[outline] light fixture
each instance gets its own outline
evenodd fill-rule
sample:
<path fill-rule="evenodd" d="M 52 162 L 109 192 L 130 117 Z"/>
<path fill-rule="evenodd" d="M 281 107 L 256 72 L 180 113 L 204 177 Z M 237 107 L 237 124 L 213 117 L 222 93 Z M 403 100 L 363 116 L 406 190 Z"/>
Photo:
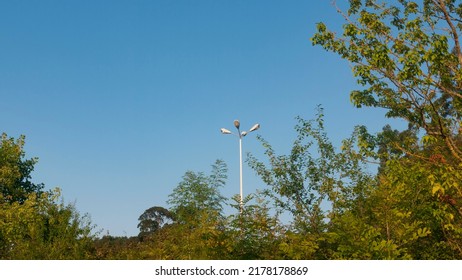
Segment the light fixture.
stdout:
<path fill-rule="evenodd" d="M 232 132 L 224 128 L 221 128 L 221 133 L 224 134 L 232 134 Z"/>
<path fill-rule="evenodd" d="M 237 137 L 238 135 L 239 141 L 239 146 L 240 166 L 240 211 L 242 214 L 243 206 L 243 187 L 242 162 L 242 138 L 246 136 L 247 134 L 260 128 L 260 124 L 256 124 L 250 128 L 250 129 L 247 133 L 247 131 L 240 132 L 240 124 L 239 120 L 235 120 L 233 125 L 237 128 L 238 132 Z M 230 130 L 224 128 L 220 128 L 222 129 L 220 130 L 222 134 L 235 134 L 230 131 Z"/>

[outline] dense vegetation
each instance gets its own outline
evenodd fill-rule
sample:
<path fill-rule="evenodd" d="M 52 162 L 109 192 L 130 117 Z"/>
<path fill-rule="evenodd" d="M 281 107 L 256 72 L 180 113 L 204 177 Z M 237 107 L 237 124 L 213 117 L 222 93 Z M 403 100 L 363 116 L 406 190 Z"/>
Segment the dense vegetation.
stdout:
<path fill-rule="evenodd" d="M 265 138 L 258 137 L 266 152 L 263 160 L 249 154 L 248 164 L 260 176 L 267 187 L 260 192 L 246 196 L 241 212 L 237 196 L 229 202 L 219 191 L 226 184 L 227 168 L 223 161 L 217 159 L 209 173 L 187 171 L 169 197 L 168 208 L 153 206 L 139 216 L 140 235 L 133 237 L 94 236 L 92 223 L 72 206 L 59 202 L 60 190 L 44 191 L 44 185 L 32 183 L 30 174 L 37 159 L 25 159 L 23 136 L 16 140 L 3 133 L 0 145 L 0 258 L 5 259 L 462 259 L 462 137 L 461 133 L 462 95 L 462 51 L 459 40 L 462 23 L 462 5 L 453 0 L 393 1 L 389 4 L 373 0 L 350 0 L 347 9 L 339 11 L 346 21 L 341 35 L 329 30 L 324 23 L 319 23 L 311 42 L 348 60 L 360 87 L 349 95 L 355 106 L 379 107 L 386 110 L 386 117 L 399 118 L 408 124 L 407 130 L 399 131 L 387 125 L 380 133 L 370 134 L 365 126 L 353 127 L 351 137 L 343 141 L 341 147 L 334 147 L 325 131 L 323 109 L 319 108 L 315 119 L 310 121 L 299 118 L 295 128 L 297 136 L 288 155 L 279 155 Z M 234 206 L 235 213 L 227 216 L 222 209 L 227 202 Z"/>

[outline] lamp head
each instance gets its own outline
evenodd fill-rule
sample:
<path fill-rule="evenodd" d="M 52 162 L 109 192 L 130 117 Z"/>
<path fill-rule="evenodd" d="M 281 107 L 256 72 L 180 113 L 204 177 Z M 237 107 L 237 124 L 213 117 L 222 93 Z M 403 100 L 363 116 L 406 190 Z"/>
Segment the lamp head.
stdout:
<path fill-rule="evenodd" d="M 240 126 L 240 124 L 239 120 L 235 120 L 234 123 L 235 127 L 239 130 Z"/>
<path fill-rule="evenodd" d="M 260 128 L 260 124 L 254 124 L 256 125 L 252 126 L 252 128 L 250 128 L 249 132 L 255 131 L 256 130 Z"/>
<path fill-rule="evenodd" d="M 231 131 L 228 130 L 224 128 L 221 128 L 220 130 L 222 134 L 231 134 Z"/>

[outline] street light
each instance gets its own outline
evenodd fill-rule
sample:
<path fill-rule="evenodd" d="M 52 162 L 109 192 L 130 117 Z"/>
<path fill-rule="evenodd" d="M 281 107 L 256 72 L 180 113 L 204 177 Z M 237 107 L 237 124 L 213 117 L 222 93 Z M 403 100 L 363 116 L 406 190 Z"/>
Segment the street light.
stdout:
<path fill-rule="evenodd" d="M 239 120 L 234 120 L 234 125 L 237 129 L 238 133 L 237 135 L 239 139 L 239 145 L 240 165 L 240 210 L 242 213 L 243 207 L 243 186 L 242 157 L 242 138 L 246 136 L 247 134 L 260 128 L 260 124 L 256 124 L 250 128 L 248 132 L 244 131 L 240 132 L 240 124 Z M 229 130 L 224 128 L 220 128 L 222 129 L 220 130 L 222 134 L 231 134 L 236 135 Z"/>

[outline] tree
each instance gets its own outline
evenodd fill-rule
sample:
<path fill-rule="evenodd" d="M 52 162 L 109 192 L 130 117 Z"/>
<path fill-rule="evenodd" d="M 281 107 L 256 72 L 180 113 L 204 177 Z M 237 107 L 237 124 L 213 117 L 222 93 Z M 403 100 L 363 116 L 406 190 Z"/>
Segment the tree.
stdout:
<path fill-rule="evenodd" d="M 95 238 L 93 246 L 92 258 L 99 260 L 117 260 L 138 259 L 142 259 L 142 251 L 140 247 L 140 238 L 136 237 L 124 237 L 106 235 L 99 238 Z"/>
<path fill-rule="evenodd" d="M 361 88 L 350 93 L 351 101 L 358 107 L 367 106 L 385 108 L 387 117 L 400 118 L 407 122 L 408 129 L 401 132 L 385 127 L 383 132 L 373 136 L 363 133 L 366 145 L 363 150 L 381 162 L 376 184 L 367 200 L 370 211 L 366 225 L 369 229 L 367 236 L 358 234 L 364 240 L 370 240 L 373 250 L 366 253 L 372 258 L 461 258 L 462 206 L 462 194 L 459 182 L 462 175 L 462 129 L 461 124 L 462 102 L 462 54 L 459 35 L 461 31 L 462 4 L 452 0 L 398 1 L 350 0 L 348 9 L 338 11 L 344 17 L 343 34 L 339 35 L 327 29 L 325 23 L 319 23 L 311 42 L 337 54 L 351 63 L 353 72 Z M 358 216 L 350 215 L 350 224 Z M 339 245 L 347 249 L 350 245 Z M 387 254 L 375 254 L 381 251 Z"/>
<path fill-rule="evenodd" d="M 223 203 L 225 199 L 220 193 L 219 188 L 223 187 L 227 178 L 227 165 L 221 160 L 217 160 L 213 166 L 212 164 L 212 171 L 210 177 L 201 172 L 187 171 L 184 175 L 182 180 L 169 196 L 168 204 L 172 206 L 171 210 L 173 213 L 176 221 L 180 223 L 190 223 L 200 216 L 201 212 L 215 213 L 220 216 L 223 208 L 222 202 Z"/>
<path fill-rule="evenodd" d="M 343 141 L 341 149 L 337 150 L 330 141 L 325 131 L 322 108 L 318 107 L 317 119 L 309 121 L 299 118 L 295 129 L 298 134 L 288 155 L 277 155 L 269 143 L 259 136 L 259 140 L 266 149 L 268 165 L 250 155 L 249 164 L 270 188 L 265 193 L 275 202 L 277 207 L 283 211 L 289 212 L 293 217 L 291 226 L 287 230 L 281 248 L 284 258 L 298 258 L 327 259 L 332 258 L 332 251 L 337 251 L 333 233 L 336 223 L 347 213 L 360 217 L 368 214 L 367 201 L 376 183 L 375 177 L 367 171 L 367 159 L 363 152 L 368 144 L 366 135 L 361 127 L 356 128 L 352 136 Z M 358 221 L 360 225 L 366 221 Z"/>
<path fill-rule="evenodd" d="M 225 199 L 220 192 L 220 188 L 223 187 L 227 178 L 227 165 L 221 160 L 217 160 L 212 166 L 212 170 L 210 175 L 200 172 L 187 171 L 183 176 L 182 180 L 169 196 L 167 203 L 172 207 L 169 210 L 173 216 L 174 223 L 154 233 L 147 242 L 146 258 L 175 259 L 207 259 L 220 258 L 219 249 L 222 237 L 221 232 L 224 228 L 223 205 Z"/>
<path fill-rule="evenodd" d="M 350 206 L 348 203 L 353 203 L 354 199 L 365 196 L 366 189 L 374 179 L 366 170 L 366 163 L 363 157 L 354 152 L 352 147 L 360 131 L 356 131 L 352 138 L 344 141 L 342 151 L 338 152 L 327 136 L 324 126 L 323 111 L 319 106 L 316 120 L 307 121 L 298 117 L 299 124 L 294 128 L 298 133 L 289 155 L 277 155 L 269 143 L 259 136 L 259 139 L 266 150 L 269 166 L 250 155 L 249 164 L 271 189 L 265 193 L 274 199 L 278 207 L 292 214 L 295 230 L 302 233 L 319 234 L 327 230 L 326 218 L 342 211 Z M 331 210 L 327 213 L 322 205 L 328 200 L 331 204 Z"/>
<path fill-rule="evenodd" d="M 23 203 L 30 193 L 40 193 L 44 186 L 43 184 L 35 184 L 31 182 L 31 174 L 34 169 L 34 166 L 37 162 L 37 158 L 25 159 L 24 145 L 25 143 L 25 137 L 21 136 L 16 140 L 7 136 L 4 132 L 1 137 L 0 148 L 0 193 L 2 196 L 3 201 L 11 202 L 18 202 Z"/>
<path fill-rule="evenodd" d="M 0 203 L 0 259 L 86 259 L 91 257 L 93 237 L 91 232 L 93 228 L 89 219 L 87 216 L 82 216 L 78 213 L 73 205 L 66 205 L 61 202 L 57 202 L 60 198 L 60 190 L 58 189 L 52 191 L 44 192 L 40 194 L 32 193 L 27 196 L 23 203 L 17 201 L 9 203 L 3 202 Z"/>
<path fill-rule="evenodd" d="M 453 167 L 438 161 L 430 162 L 415 160 L 390 144 L 397 142 L 417 153 L 421 153 L 423 148 L 416 144 L 416 135 L 410 130 L 402 132 L 392 131 L 389 127 L 385 127 L 383 132 L 371 136 L 363 126 L 356 127 L 351 137 L 344 140 L 339 151 L 330 142 L 325 131 L 321 108 L 315 121 L 306 121 L 299 118 L 299 123 L 296 127 L 298 134 L 289 155 L 277 155 L 269 143 L 260 138 L 266 150 L 268 165 L 251 156 L 250 164 L 270 188 L 265 193 L 275 201 L 279 209 L 287 211 L 293 215 L 293 222 L 280 236 L 278 253 L 281 258 L 298 259 L 440 259 L 461 258 L 462 212 L 458 206 L 461 195 L 460 182 L 462 174 Z M 378 159 L 377 163 L 380 167 L 377 174 L 371 174 L 369 163 Z"/>
<path fill-rule="evenodd" d="M 413 258 L 420 259 L 462 259 L 462 216 L 455 199 L 460 199 L 462 193 L 458 184 L 462 178 L 462 173 L 455 170 L 449 166 L 436 163 L 430 164 L 408 158 L 388 161 L 384 174 L 380 175 L 381 183 L 379 187 L 382 191 L 376 195 L 383 193 L 388 194 L 386 200 L 382 198 L 385 210 L 375 214 L 388 219 L 383 231 L 388 240 L 393 239 L 397 245 Z M 408 231 L 414 226 L 415 231 Z M 401 234 L 402 238 L 398 238 Z"/>
<path fill-rule="evenodd" d="M 140 221 L 138 225 L 139 231 L 140 229 L 139 237 L 143 237 L 151 234 L 162 228 L 164 225 L 169 223 L 169 221 L 173 221 L 173 216 L 171 212 L 166 209 L 158 206 L 154 206 L 144 211 L 140 216 L 138 220 Z"/>
<path fill-rule="evenodd" d="M 0 148 L 0 259 L 83 259 L 92 257 L 92 242 L 93 236 L 91 232 L 93 228 L 87 215 L 81 216 L 72 204 L 67 205 L 59 201 L 61 194 L 60 190 L 43 191 L 44 185 L 31 182 L 31 175 L 38 158 L 25 159 L 24 145 L 25 137 L 21 136 L 16 140 L 3 133 L 1 137 Z"/>
<path fill-rule="evenodd" d="M 281 238 L 284 236 L 284 228 L 280 223 L 278 215 L 270 213 L 269 201 L 265 199 L 264 195 L 260 193 L 247 195 L 243 200 L 245 207 L 242 207 L 239 195 L 233 196 L 234 204 L 232 205 L 236 210 L 236 214 L 230 215 L 227 222 L 226 231 L 224 232 L 226 245 L 222 251 L 227 253 L 229 259 L 277 259 L 281 257 L 279 246 Z"/>
<path fill-rule="evenodd" d="M 338 10 L 345 19 L 342 36 L 328 29 L 324 23 L 317 24 L 317 32 L 312 39 L 313 45 L 319 45 L 328 50 L 336 53 L 351 63 L 353 73 L 362 88 L 351 92 L 350 99 L 357 107 L 368 106 L 384 108 L 388 111 L 385 116 L 404 119 L 410 127 L 426 132 L 426 140 L 430 139 L 441 148 L 436 154 L 445 157 L 447 163 L 462 164 L 461 134 L 462 98 L 462 53 L 459 34 L 462 29 L 462 4 L 452 0 L 436 0 L 414 1 L 401 0 L 393 1 L 361 0 L 349 0 L 349 7 L 346 11 Z M 397 147 L 410 154 L 414 153 L 395 143 Z"/>

